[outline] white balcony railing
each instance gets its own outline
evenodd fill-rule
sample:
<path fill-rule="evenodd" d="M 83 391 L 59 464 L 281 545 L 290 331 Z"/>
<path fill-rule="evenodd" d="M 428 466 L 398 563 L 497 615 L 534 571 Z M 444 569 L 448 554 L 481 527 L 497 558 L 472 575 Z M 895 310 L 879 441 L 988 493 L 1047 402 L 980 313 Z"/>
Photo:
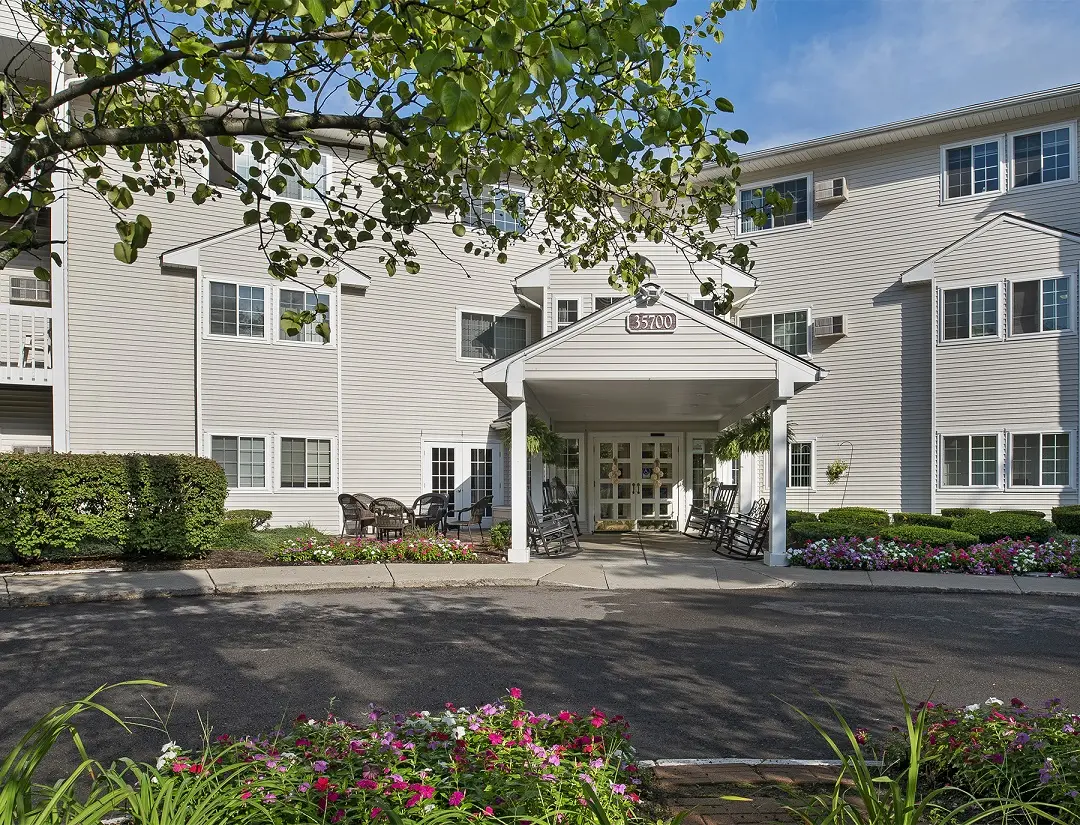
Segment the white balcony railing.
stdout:
<path fill-rule="evenodd" d="M 42 307 L 0 304 L 0 383 L 51 384 L 53 360 L 52 349 L 52 308 Z"/>

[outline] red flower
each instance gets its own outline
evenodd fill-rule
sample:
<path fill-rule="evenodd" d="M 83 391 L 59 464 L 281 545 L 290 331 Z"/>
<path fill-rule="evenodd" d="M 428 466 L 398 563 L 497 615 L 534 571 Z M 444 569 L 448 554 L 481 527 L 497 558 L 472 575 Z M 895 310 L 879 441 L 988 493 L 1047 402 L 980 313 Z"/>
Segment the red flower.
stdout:
<path fill-rule="evenodd" d="M 512 687 L 510 690 L 510 699 L 521 699 L 521 688 Z"/>
<path fill-rule="evenodd" d="M 327 790 L 330 785 L 330 781 L 326 776 L 321 776 L 315 781 L 314 786 L 316 790 L 323 792 Z"/>

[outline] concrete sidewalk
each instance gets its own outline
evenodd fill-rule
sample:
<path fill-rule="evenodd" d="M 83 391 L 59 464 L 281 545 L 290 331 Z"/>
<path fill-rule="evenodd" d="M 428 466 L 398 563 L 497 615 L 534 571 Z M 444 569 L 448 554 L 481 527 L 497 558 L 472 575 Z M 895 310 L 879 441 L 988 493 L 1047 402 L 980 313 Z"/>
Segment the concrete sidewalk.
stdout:
<path fill-rule="evenodd" d="M 389 564 L 201 569 L 139 572 L 77 572 L 57 574 L 5 574 L 0 585 L 0 607 L 18 607 L 78 602 L 89 602 L 174 597 L 389 588 L 508 586 L 572 587 L 597 590 L 726 590 L 810 588 L 1002 593 L 1018 595 L 1080 595 L 1080 580 L 1037 576 L 980 576 L 926 573 L 835 571 L 766 567 L 760 562 L 733 561 L 711 554 L 651 551 L 639 558 L 625 554 L 591 553 L 588 549 L 579 556 L 563 559 L 537 560 L 526 565 L 494 564 Z"/>

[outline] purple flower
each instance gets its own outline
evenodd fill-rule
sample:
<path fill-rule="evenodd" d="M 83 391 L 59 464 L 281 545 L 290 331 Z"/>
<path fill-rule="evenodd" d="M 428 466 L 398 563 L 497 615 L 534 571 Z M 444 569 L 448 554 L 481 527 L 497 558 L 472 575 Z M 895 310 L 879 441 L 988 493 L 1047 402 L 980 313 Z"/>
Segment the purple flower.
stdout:
<path fill-rule="evenodd" d="M 316 773 L 322 773 L 326 771 L 328 767 L 328 763 L 323 760 L 316 760 L 312 766 L 312 770 Z"/>

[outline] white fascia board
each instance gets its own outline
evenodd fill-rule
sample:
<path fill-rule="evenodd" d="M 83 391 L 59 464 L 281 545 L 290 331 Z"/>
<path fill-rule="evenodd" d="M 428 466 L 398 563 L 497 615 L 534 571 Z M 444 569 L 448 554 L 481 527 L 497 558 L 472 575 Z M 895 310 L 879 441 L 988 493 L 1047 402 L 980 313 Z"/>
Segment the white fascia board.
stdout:
<path fill-rule="evenodd" d="M 513 281 L 515 288 L 521 288 L 538 287 L 545 288 L 549 285 L 551 269 L 551 264 L 549 263 L 522 274 L 514 278 Z"/>
<path fill-rule="evenodd" d="M 904 273 L 901 280 L 902 284 L 906 285 L 931 282 L 934 276 L 934 263 L 931 259 L 922 262 L 912 269 Z"/>

